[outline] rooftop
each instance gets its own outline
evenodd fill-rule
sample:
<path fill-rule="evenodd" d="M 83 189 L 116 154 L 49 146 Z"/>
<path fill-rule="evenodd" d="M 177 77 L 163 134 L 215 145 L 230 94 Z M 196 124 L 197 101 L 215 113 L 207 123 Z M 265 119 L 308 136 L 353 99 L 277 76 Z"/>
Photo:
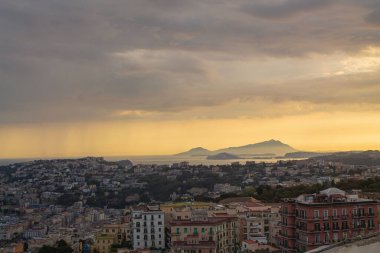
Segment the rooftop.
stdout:
<path fill-rule="evenodd" d="M 354 203 L 365 202 L 372 202 L 375 200 L 360 198 L 359 199 L 358 195 L 352 194 L 348 194 L 344 191 L 337 188 L 329 188 L 322 191 L 320 191 L 319 195 L 318 193 L 310 194 L 303 194 L 297 197 L 298 198 L 293 198 L 283 199 L 284 202 L 295 202 L 301 204 L 305 204 L 310 205 L 315 204 L 319 204 L 342 203 L 349 203 L 356 202 Z"/>
<path fill-rule="evenodd" d="M 135 211 L 152 212 L 157 211 L 161 211 L 159 206 L 157 205 L 152 206 L 148 205 L 140 205 L 132 207 L 132 210 Z"/>
<path fill-rule="evenodd" d="M 205 220 L 175 220 L 171 222 L 170 221 L 170 225 L 175 226 L 185 226 L 204 225 L 213 225 L 224 222 L 232 221 L 238 218 L 234 217 L 209 217 Z"/>

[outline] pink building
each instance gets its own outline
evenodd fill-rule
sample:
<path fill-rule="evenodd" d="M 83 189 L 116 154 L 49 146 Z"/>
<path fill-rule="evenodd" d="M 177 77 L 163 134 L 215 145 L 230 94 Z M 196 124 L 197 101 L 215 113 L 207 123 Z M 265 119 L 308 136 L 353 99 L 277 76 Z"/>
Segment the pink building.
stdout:
<path fill-rule="evenodd" d="M 282 252 L 305 252 L 321 246 L 335 242 L 347 240 L 361 236 L 366 236 L 379 230 L 377 215 L 377 202 L 373 200 L 360 198 L 356 195 L 350 195 L 336 188 L 329 188 L 317 194 L 305 194 L 293 199 L 285 199 L 282 204 L 280 213 L 281 217 L 281 229 L 279 237 L 279 244 Z"/>

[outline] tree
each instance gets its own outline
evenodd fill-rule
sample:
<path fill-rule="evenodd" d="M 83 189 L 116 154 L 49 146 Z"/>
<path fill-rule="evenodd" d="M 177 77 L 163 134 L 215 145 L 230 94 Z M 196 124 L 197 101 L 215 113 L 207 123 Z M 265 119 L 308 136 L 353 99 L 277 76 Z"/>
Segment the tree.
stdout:
<path fill-rule="evenodd" d="M 54 246 L 43 245 L 38 251 L 38 253 L 72 253 L 73 251 L 73 250 L 64 240 L 60 240 L 56 242 Z"/>

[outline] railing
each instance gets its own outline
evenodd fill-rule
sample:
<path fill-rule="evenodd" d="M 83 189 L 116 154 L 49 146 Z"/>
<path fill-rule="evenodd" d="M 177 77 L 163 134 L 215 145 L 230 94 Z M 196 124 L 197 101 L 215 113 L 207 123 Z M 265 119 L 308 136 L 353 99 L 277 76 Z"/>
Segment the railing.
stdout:
<path fill-rule="evenodd" d="M 291 228 L 296 228 L 296 225 L 294 224 L 289 224 L 281 223 L 281 226 L 283 226 Z"/>
<path fill-rule="evenodd" d="M 297 214 L 294 212 L 290 212 L 280 211 L 279 213 L 282 215 L 290 216 L 294 216 Z"/>
<path fill-rule="evenodd" d="M 279 236 L 284 237 L 290 239 L 296 239 L 295 235 L 287 235 L 283 233 L 281 233 L 280 231 Z"/>

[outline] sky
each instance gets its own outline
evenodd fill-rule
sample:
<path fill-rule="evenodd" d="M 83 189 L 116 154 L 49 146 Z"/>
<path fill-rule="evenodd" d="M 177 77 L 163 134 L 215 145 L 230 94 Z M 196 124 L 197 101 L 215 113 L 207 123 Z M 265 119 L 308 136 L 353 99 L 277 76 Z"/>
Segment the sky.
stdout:
<path fill-rule="evenodd" d="M 102 155 L 153 155 L 172 154 L 200 146 L 211 149 L 242 145 L 276 138 L 299 150 L 322 151 L 380 149 L 380 1 L 374 0 L 183 0 L 1 0 L 0 8 L 0 158 L 42 157 Z"/>

